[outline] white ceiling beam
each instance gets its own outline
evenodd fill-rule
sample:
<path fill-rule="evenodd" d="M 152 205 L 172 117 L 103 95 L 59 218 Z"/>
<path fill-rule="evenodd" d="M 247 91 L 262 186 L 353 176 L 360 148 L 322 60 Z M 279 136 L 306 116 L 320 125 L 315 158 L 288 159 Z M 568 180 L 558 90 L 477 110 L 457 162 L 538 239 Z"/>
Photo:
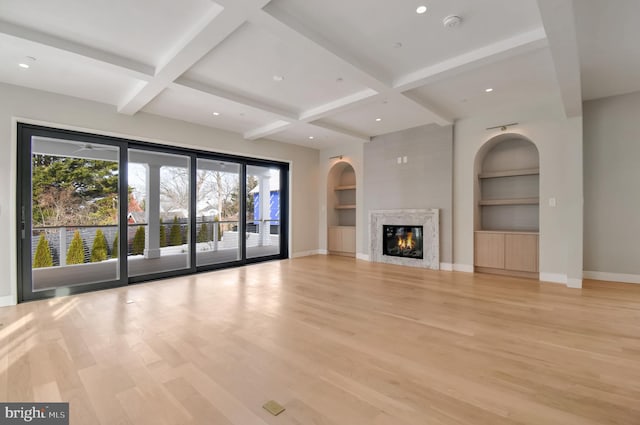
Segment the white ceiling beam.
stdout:
<path fill-rule="evenodd" d="M 127 75 L 144 81 L 148 81 L 153 78 L 154 71 L 154 67 L 146 64 L 98 49 L 90 47 L 71 41 L 9 23 L 0 20 L 0 32 L 9 36 L 17 38 L 73 54 L 83 58 L 87 58 L 95 62 L 121 74 Z"/>
<path fill-rule="evenodd" d="M 299 115 L 299 120 L 303 122 L 312 122 L 358 106 L 374 102 L 376 99 L 380 98 L 379 93 L 372 89 L 366 89 L 361 91 L 305 111 Z"/>
<path fill-rule="evenodd" d="M 553 60 L 557 79 L 559 86 L 564 107 L 567 117 L 582 116 L 582 96 L 580 63 L 573 5 L 572 0 L 538 0 L 538 5 L 549 42 L 549 46 Z"/>
<path fill-rule="evenodd" d="M 405 75 L 394 81 L 393 86 L 396 90 L 403 92 L 482 66 L 539 49 L 547 46 L 547 39 L 545 31 L 542 27 L 537 29 L 505 39 L 443 61 L 436 64 Z"/>
<path fill-rule="evenodd" d="M 382 95 L 389 97 L 396 95 L 404 96 L 401 92 L 393 87 L 390 78 L 385 75 L 372 64 L 367 63 L 328 41 L 320 35 L 301 23 L 287 12 L 277 7 L 271 5 L 265 10 L 256 10 L 249 17 L 249 21 L 270 31 L 280 38 L 318 55 L 332 61 L 338 61 L 345 67 L 349 69 L 351 76 L 370 89 Z M 407 98 L 412 103 L 424 111 L 427 120 L 443 125 L 451 124 L 450 120 L 440 115 L 426 105 L 419 103 Z M 337 103 L 336 107 L 341 111 L 351 108 L 349 103 Z M 354 97 L 351 107 L 359 105 L 362 99 Z M 330 115 L 333 111 L 326 107 L 321 113 L 325 116 Z M 313 112 L 307 112 L 303 116 L 313 115 Z"/>
<path fill-rule="evenodd" d="M 249 140 L 255 140 L 266 137 L 284 130 L 291 127 L 293 123 L 289 121 L 278 120 L 274 122 L 250 131 L 244 133 L 243 135 L 244 139 Z"/>
<path fill-rule="evenodd" d="M 226 9 L 214 2 L 209 10 L 196 26 L 192 27 L 179 43 L 170 51 L 157 69 L 155 76 L 149 83 L 133 91 L 123 103 L 119 106 L 118 111 L 130 115 L 134 114 L 140 110 L 175 80 L 184 73 L 243 24 L 246 23 L 248 3 L 242 2 L 236 7 L 230 5 Z M 270 0 L 251 2 L 252 7 L 260 9 Z"/>
<path fill-rule="evenodd" d="M 369 142 L 371 139 L 371 137 L 365 134 L 364 134 L 350 130 L 345 129 L 325 122 L 315 122 L 310 125 L 331 131 L 344 136 L 348 136 L 361 142 Z"/>
<path fill-rule="evenodd" d="M 170 87 L 180 90 L 188 90 L 201 93 L 205 93 L 223 99 L 276 115 L 281 119 L 288 121 L 298 121 L 298 115 L 294 112 L 285 110 L 263 102 L 241 95 L 236 92 L 232 92 L 213 86 L 188 79 L 184 77 L 180 77 L 170 84 Z"/>

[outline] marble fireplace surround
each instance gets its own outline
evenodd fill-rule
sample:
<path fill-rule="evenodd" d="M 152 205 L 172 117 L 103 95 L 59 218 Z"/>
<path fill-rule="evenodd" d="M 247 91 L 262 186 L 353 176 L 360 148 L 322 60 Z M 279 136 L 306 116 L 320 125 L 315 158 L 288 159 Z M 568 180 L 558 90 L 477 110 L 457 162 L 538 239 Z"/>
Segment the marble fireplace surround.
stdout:
<path fill-rule="evenodd" d="M 369 215 L 370 241 L 370 261 L 415 267 L 430 268 L 428 269 L 439 270 L 439 209 L 398 209 L 396 210 L 378 210 L 370 211 Z M 396 225 L 423 226 L 423 259 L 405 258 L 383 255 L 382 251 L 383 237 L 383 225 Z"/>

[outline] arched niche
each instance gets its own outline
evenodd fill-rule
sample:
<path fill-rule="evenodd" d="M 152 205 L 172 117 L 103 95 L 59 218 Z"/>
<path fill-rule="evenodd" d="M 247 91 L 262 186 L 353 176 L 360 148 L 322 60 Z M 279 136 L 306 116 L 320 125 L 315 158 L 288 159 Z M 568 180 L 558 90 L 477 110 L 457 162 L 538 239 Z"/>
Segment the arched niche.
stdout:
<path fill-rule="evenodd" d="M 327 246 L 329 253 L 343 255 L 355 256 L 356 202 L 356 177 L 355 170 L 349 162 L 340 160 L 330 168 L 327 178 L 327 223 L 328 233 Z"/>
<path fill-rule="evenodd" d="M 493 230 L 526 231 L 537 232 L 539 228 L 539 153 L 535 144 L 529 139 L 519 134 L 508 133 L 499 135 L 488 140 L 478 151 L 475 161 L 475 188 L 474 193 L 476 202 L 475 225 L 475 230 Z"/>
<path fill-rule="evenodd" d="M 474 268 L 476 272 L 482 272 L 513 275 L 538 279 L 539 262 L 539 153 L 535 143 L 520 134 L 506 133 L 495 137 L 487 141 L 477 153 L 474 165 L 475 182 L 474 247 Z"/>

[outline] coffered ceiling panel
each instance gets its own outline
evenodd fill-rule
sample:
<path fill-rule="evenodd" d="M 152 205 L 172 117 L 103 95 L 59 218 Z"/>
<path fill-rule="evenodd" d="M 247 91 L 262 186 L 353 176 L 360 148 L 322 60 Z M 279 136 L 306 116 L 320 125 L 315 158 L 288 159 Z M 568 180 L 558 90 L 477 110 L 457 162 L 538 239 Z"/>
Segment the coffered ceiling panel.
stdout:
<path fill-rule="evenodd" d="M 163 58 L 203 15 L 216 5 L 208 0 L 111 0 L 107 1 L 47 0 L 1 0 L 0 5 L 0 20 L 18 25 L 64 39 L 76 42 L 151 65 L 157 65 Z"/>
<path fill-rule="evenodd" d="M 352 78 L 347 67 L 337 62 L 331 62 L 282 39 L 257 25 L 246 23 L 186 73 L 184 77 L 198 82 L 236 92 L 282 109 L 297 113 L 367 89 L 364 85 Z"/>
<path fill-rule="evenodd" d="M 542 23 L 535 0 L 506 1 L 502 0 L 440 0 L 432 1 L 410 0 L 379 1 L 361 0 L 326 0 L 320 1 L 274 0 L 265 8 L 275 16 L 288 17 L 322 35 L 335 46 L 339 46 L 362 63 L 370 65 L 391 80 L 406 74 L 492 43 L 541 27 Z M 457 28 L 445 28 L 442 22 L 449 15 L 460 15 L 462 22 Z M 425 14 L 416 14 L 416 8 L 420 5 L 428 6 Z"/>
<path fill-rule="evenodd" d="M 0 34 L 0 81 L 12 84 L 91 100 L 112 105 L 117 103 L 139 84 L 143 82 L 122 74 L 111 72 L 92 60 L 81 56 L 61 51 L 24 40 Z"/>
<path fill-rule="evenodd" d="M 318 149 L 322 149 L 337 145 L 343 145 L 357 143 L 363 143 L 363 140 L 339 132 L 309 124 L 303 123 L 297 123 L 276 134 L 268 137 L 270 139 L 282 142 Z"/>
<path fill-rule="evenodd" d="M 514 106 L 529 103 L 541 102 L 558 96 L 552 59 L 548 48 L 543 48 L 536 51 L 479 67 L 444 79 L 408 92 L 411 97 L 432 104 L 450 116 L 462 118 L 476 114 L 492 108 L 498 108 L 508 105 Z"/>
<path fill-rule="evenodd" d="M 262 127 L 273 122 L 278 121 L 278 117 L 266 112 L 195 90 L 191 90 L 187 88 L 174 87 L 167 89 L 146 106 L 142 111 L 150 113 L 169 117 L 181 120 L 222 129 L 239 133 L 243 133 L 255 128 Z"/>
<path fill-rule="evenodd" d="M 318 121 L 317 123 L 344 129 L 371 137 L 417 126 L 429 124 L 430 120 L 425 115 L 423 110 L 413 102 L 401 96 L 395 96 L 391 98 L 381 98 L 372 103 L 367 104 Z"/>

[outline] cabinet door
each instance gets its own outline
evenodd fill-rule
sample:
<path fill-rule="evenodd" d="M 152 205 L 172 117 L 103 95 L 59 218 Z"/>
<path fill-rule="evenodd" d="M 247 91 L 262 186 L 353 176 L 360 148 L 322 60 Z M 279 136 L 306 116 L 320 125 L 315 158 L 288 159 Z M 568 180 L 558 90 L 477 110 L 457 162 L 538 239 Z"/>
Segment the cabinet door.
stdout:
<path fill-rule="evenodd" d="M 348 253 L 355 253 L 356 249 L 355 227 L 342 227 L 342 251 Z"/>
<path fill-rule="evenodd" d="M 532 272 L 538 272 L 538 235 L 514 234 L 507 234 L 505 237 L 505 268 L 508 270 Z"/>
<path fill-rule="evenodd" d="M 342 251 L 342 234 L 339 227 L 329 227 L 328 232 L 328 251 L 339 252 L 337 251 Z"/>
<path fill-rule="evenodd" d="M 504 269 L 505 265 L 505 235 L 501 233 L 481 233 L 479 232 L 475 234 L 475 266 L 500 269 Z"/>

